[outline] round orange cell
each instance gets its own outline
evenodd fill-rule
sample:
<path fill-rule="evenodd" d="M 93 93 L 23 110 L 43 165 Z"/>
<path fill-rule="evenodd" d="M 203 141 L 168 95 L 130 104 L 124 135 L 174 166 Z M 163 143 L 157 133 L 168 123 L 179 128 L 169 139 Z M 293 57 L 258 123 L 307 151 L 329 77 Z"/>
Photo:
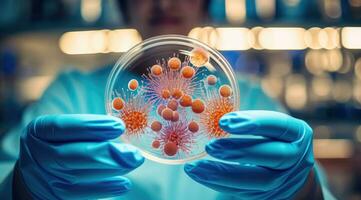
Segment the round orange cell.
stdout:
<path fill-rule="evenodd" d="M 171 121 L 175 122 L 179 120 L 179 113 L 177 111 L 173 111 L 173 113 Z"/>
<path fill-rule="evenodd" d="M 192 50 L 190 54 L 190 61 L 194 66 L 199 67 L 200 67 L 205 64 L 209 61 L 209 57 L 208 52 L 201 48 L 196 48 Z"/>
<path fill-rule="evenodd" d="M 203 101 L 199 99 L 197 99 L 193 101 L 192 104 L 192 111 L 195 113 L 201 113 L 205 110 L 205 106 Z"/>
<path fill-rule="evenodd" d="M 162 128 L 162 124 L 158 121 L 154 121 L 153 123 L 152 121 L 151 128 L 152 130 L 156 132 L 160 131 Z"/>
<path fill-rule="evenodd" d="M 173 111 L 177 110 L 178 106 L 178 102 L 175 100 L 173 99 L 169 101 L 167 105 L 167 107 L 173 110 Z"/>
<path fill-rule="evenodd" d="M 161 92 L 162 98 L 164 99 L 168 99 L 171 95 L 170 91 L 167 89 L 163 89 Z"/>
<path fill-rule="evenodd" d="M 180 59 L 176 57 L 173 57 L 169 59 L 168 62 L 168 67 L 172 70 L 177 70 L 181 67 L 181 63 Z"/>
<path fill-rule="evenodd" d="M 177 153 L 178 149 L 178 148 L 175 142 L 167 142 L 164 146 L 164 153 L 169 156 L 173 156 Z"/>
<path fill-rule="evenodd" d="M 219 94 L 223 97 L 228 97 L 232 95 L 232 90 L 230 86 L 228 85 L 222 85 L 219 90 Z"/>
<path fill-rule="evenodd" d="M 157 109 L 157 113 L 161 116 L 162 116 L 162 112 L 166 107 L 166 106 L 162 104 L 160 105 L 159 105 Z"/>
<path fill-rule="evenodd" d="M 194 68 L 189 66 L 186 66 L 182 68 L 181 71 L 182 76 L 187 79 L 192 78 L 194 76 L 195 72 Z"/>
<path fill-rule="evenodd" d="M 135 79 L 131 79 L 133 80 L 130 80 L 128 84 L 128 88 L 133 91 L 137 89 L 139 85 L 138 81 Z"/>
<path fill-rule="evenodd" d="M 192 105 L 192 97 L 189 95 L 186 94 L 182 96 L 179 103 L 180 103 L 180 105 L 184 107 L 188 107 Z"/>
<path fill-rule="evenodd" d="M 172 120 L 173 116 L 173 111 L 169 108 L 165 108 L 162 112 L 162 116 L 164 119 L 170 121 L 168 120 Z"/>
<path fill-rule="evenodd" d="M 207 81 L 208 85 L 215 85 L 217 81 L 217 77 L 213 75 L 209 75 L 207 78 Z"/>
<path fill-rule="evenodd" d="M 151 68 L 151 74 L 154 76 L 160 76 L 161 75 L 163 70 L 161 66 L 159 65 L 153 65 Z"/>
<path fill-rule="evenodd" d="M 172 90 L 172 97 L 176 99 L 179 99 L 182 95 L 183 97 L 183 93 L 181 89 L 175 88 Z"/>
<path fill-rule="evenodd" d="M 160 147 L 160 141 L 158 140 L 154 140 L 152 143 L 152 147 L 157 149 L 158 148 Z"/>
<path fill-rule="evenodd" d="M 195 121 L 191 121 L 193 122 L 190 122 L 188 126 L 188 130 L 194 133 L 198 131 L 199 130 L 199 126 Z"/>
<path fill-rule="evenodd" d="M 124 105 L 124 100 L 122 98 L 118 97 L 114 99 L 112 103 L 112 105 L 114 109 L 119 111 L 119 110 L 123 109 Z"/>

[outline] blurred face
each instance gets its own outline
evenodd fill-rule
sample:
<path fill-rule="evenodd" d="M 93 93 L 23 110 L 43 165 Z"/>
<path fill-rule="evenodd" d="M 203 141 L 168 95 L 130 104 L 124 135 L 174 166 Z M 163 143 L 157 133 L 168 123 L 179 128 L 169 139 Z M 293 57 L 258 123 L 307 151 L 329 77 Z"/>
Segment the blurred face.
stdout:
<path fill-rule="evenodd" d="M 128 0 L 128 9 L 130 20 L 130 24 L 139 31 L 144 39 L 154 36 L 164 34 L 176 34 L 187 35 L 192 28 L 199 25 L 203 23 L 206 15 L 203 9 L 203 0 Z"/>

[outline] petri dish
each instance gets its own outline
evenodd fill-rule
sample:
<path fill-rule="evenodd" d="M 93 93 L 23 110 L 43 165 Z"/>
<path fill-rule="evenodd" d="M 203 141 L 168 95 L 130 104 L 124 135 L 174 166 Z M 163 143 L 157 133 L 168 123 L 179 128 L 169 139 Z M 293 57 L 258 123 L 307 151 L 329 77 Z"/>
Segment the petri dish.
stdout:
<path fill-rule="evenodd" d="M 240 102 L 238 85 L 232 69 L 227 61 L 219 52 L 203 43 L 185 36 L 175 35 L 164 35 L 148 39 L 137 45 L 121 56 L 113 68 L 108 78 L 105 93 L 105 107 L 108 114 L 122 119 L 127 127 L 120 139 L 137 147 L 146 158 L 158 162 L 168 164 L 180 164 L 206 156 L 205 146 L 210 140 L 228 136 L 219 126 L 218 122 L 222 115 L 238 109 Z"/>

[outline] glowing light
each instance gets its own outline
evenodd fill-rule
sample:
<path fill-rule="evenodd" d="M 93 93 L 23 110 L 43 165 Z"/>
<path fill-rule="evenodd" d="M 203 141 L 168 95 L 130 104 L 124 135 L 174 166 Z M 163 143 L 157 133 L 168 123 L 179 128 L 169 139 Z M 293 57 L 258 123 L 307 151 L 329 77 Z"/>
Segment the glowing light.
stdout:
<path fill-rule="evenodd" d="M 315 157 L 318 158 L 349 158 L 352 154 L 353 150 L 352 149 L 352 142 L 348 140 L 342 139 L 314 139 L 314 149 L 313 147 Z"/>
<path fill-rule="evenodd" d="M 270 19 L 274 17 L 276 4 L 275 1 L 276 0 L 256 0 L 256 10 L 259 17 L 265 19 Z"/>
<path fill-rule="evenodd" d="M 281 94 L 284 86 L 282 80 L 278 77 L 266 77 L 262 79 L 261 84 L 262 88 L 269 96 L 274 97 L 279 97 Z"/>
<path fill-rule="evenodd" d="M 350 82 L 345 80 L 337 80 L 339 81 L 335 81 L 334 85 L 333 83 L 332 95 L 335 101 L 342 103 L 344 103 L 350 100 L 352 96 L 352 86 Z"/>
<path fill-rule="evenodd" d="M 321 28 L 315 27 L 308 29 L 305 34 L 305 42 L 308 47 L 312 49 L 318 49 L 322 48 L 319 42 L 319 34 L 321 30 Z"/>
<path fill-rule="evenodd" d="M 81 15 L 85 22 L 94 22 L 98 20 L 101 14 L 102 10 L 101 4 L 101 0 L 81 0 Z"/>
<path fill-rule="evenodd" d="M 133 29 L 117 29 L 119 30 L 114 30 L 109 32 L 108 37 L 108 51 L 113 52 L 125 52 L 127 51 L 134 46 L 142 41 L 142 39 L 140 35 L 137 30 Z"/>
<path fill-rule="evenodd" d="M 323 55 L 321 51 L 317 50 L 311 50 L 306 53 L 305 60 L 306 69 L 311 73 L 315 75 L 319 75 L 323 73 L 324 73 L 324 71 L 322 65 L 319 64 L 322 63 L 322 59 L 320 63 L 320 59 L 322 55 Z"/>
<path fill-rule="evenodd" d="M 314 77 L 312 80 L 311 85 L 312 91 L 316 96 L 320 98 L 324 98 L 330 95 L 333 82 L 332 81 L 329 76 L 323 75 L 325 76 Z"/>
<path fill-rule="evenodd" d="M 218 38 L 217 44 L 216 47 L 218 50 L 246 50 L 250 48 L 254 42 L 254 38 L 252 33 L 249 29 L 245 28 L 217 28 Z"/>
<path fill-rule="evenodd" d="M 323 51 L 324 60 L 325 58 L 327 63 L 328 64 L 326 64 L 322 66 L 324 69 L 325 70 L 332 72 L 338 71 L 341 67 L 343 62 L 343 57 L 341 51 L 337 49 L 333 50 L 331 50 Z"/>
<path fill-rule="evenodd" d="M 329 28 L 325 28 L 319 31 L 318 36 L 319 43 L 322 48 L 328 49 L 332 49 L 336 48 L 340 46 L 339 39 L 339 33 L 337 29 L 328 27 Z"/>
<path fill-rule="evenodd" d="M 341 33 L 342 37 L 342 44 L 345 48 L 352 49 L 361 49 L 361 36 L 360 38 L 361 32 L 361 27 L 347 27 L 343 28 Z"/>
<path fill-rule="evenodd" d="M 62 35 L 59 42 L 60 42 L 60 48 L 64 53 L 69 54 L 85 54 L 98 53 L 102 52 L 106 50 L 106 34 L 107 30 L 102 30 L 98 31 L 86 31 L 72 32 L 68 32 Z"/>
<path fill-rule="evenodd" d="M 139 33 L 134 29 L 123 29 L 121 30 L 116 30 L 112 31 L 108 30 L 84 31 L 80 31 L 68 32 L 64 33 L 59 40 L 59 46 L 62 52 L 69 54 L 93 54 L 97 53 L 118 52 L 124 52 L 128 50 L 133 46 L 141 41 Z"/>
<path fill-rule="evenodd" d="M 202 42 L 207 44 L 212 47 L 215 47 L 217 43 L 218 38 L 218 34 L 215 28 L 210 26 L 207 26 L 202 28 L 200 27 L 193 28 L 189 33 L 188 36 L 192 38 L 196 39 Z"/>
<path fill-rule="evenodd" d="M 325 0 L 323 1 L 325 14 L 327 15 L 327 17 L 334 19 L 336 19 L 340 17 L 342 12 L 341 11 L 341 4 L 340 0 Z"/>
<path fill-rule="evenodd" d="M 307 47 L 304 40 L 305 30 L 306 29 L 300 28 L 265 28 L 260 32 L 259 39 L 261 46 L 265 48 L 266 49 L 281 50 L 290 49 L 304 49 Z"/>
<path fill-rule="evenodd" d="M 286 85 L 285 98 L 287 105 L 291 108 L 296 110 L 304 108 L 307 102 L 307 95 L 306 84 L 303 76 L 301 75 L 291 75 L 286 81 Z"/>
<path fill-rule="evenodd" d="M 260 33 L 263 29 L 263 27 L 255 27 L 251 29 L 251 32 L 254 38 L 254 42 L 252 46 L 254 49 L 258 49 L 259 50 L 263 49 L 263 48 L 260 43 L 258 37 L 259 39 L 259 35 Z"/>
<path fill-rule="evenodd" d="M 231 23 L 235 23 L 235 24 L 244 22 L 244 21 L 246 17 L 246 5 L 245 0 L 226 0 L 225 3 L 226 14 L 227 20 Z"/>

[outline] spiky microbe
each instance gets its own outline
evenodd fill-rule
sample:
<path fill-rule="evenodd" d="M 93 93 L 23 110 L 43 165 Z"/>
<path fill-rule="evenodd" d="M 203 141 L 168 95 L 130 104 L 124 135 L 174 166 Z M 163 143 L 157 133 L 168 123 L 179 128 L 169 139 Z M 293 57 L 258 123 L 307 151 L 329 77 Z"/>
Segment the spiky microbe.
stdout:
<path fill-rule="evenodd" d="M 191 146 L 194 142 L 194 137 L 192 133 L 188 130 L 188 125 L 187 120 L 183 119 L 178 120 L 180 121 L 174 122 L 167 122 L 162 129 L 156 140 L 159 140 L 164 151 L 166 155 L 171 156 L 173 156 L 168 154 L 167 155 L 169 149 L 164 149 L 168 143 L 168 147 L 173 145 L 169 145 L 170 141 L 176 145 L 178 151 L 180 150 L 188 154 L 191 150 Z"/>
<path fill-rule="evenodd" d="M 205 111 L 201 114 L 200 119 L 201 124 L 205 127 L 205 132 L 211 137 L 215 137 L 217 138 L 225 136 L 227 133 L 220 128 L 219 125 L 219 121 L 221 117 L 227 113 L 231 112 L 234 110 L 234 106 L 230 99 L 228 98 L 219 97 L 215 97 L 210 99 L 206 102 L 207 106 L 205 109 Z"/>

